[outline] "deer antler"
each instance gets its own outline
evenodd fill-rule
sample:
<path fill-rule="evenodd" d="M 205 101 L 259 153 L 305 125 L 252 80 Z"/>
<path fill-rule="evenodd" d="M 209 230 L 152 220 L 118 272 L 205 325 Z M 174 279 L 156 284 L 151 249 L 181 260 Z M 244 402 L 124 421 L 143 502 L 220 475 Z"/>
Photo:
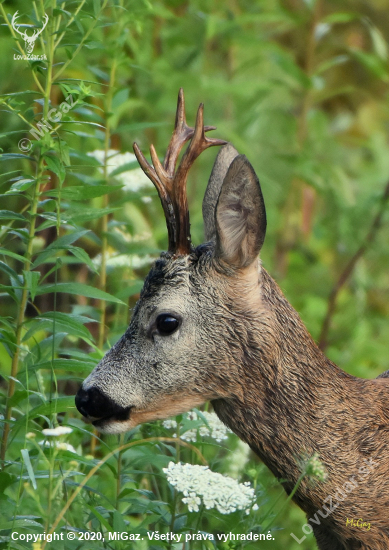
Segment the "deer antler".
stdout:
<path fill-rule="evenodd" d="M 156 187 L 164 210 L 167 225 L 169 242 L 169 252 L 176 254 L 189 254 L 191 248 L 189 214 L 186 190 L 186 183 L 189 170 L 196 158 L 206 149 L 211 146 L 227 144 L 224 140 L 205 137 L 205 131 L 217 129 L 213 126 L 203 126 L 203 115 L 204 105 L 200 104 L 197 114 L 195 128 L 190 127 L 186 124 L 184 94 L 182 87 L 179 92 L 177 106 L 175 128 L 162 165 L 152 144 L 150 150 L 153 166 L 149 164 L 136 143 L 133 144 L 134 152 L 143 171 Z M 175 168 L 179 154 L 183 146 L 189 139 L 191 141 L 181 160 L 177 170 Z"/>
<path fill-rule="evenodd" d="M 38 30 L 34 30 L 33 37 L 34 38 L 38 37 L 42 32 L 45 28 L 48 22 L 49 18 L 47 14 L 46 13 L 44 14 L 45 20 L 43 26 Z"/>
<path fill-rule="evenodd" d="M 14 26 L 16 25 L 16 20 L 18 19 L 17 14 L 18 14 L 18 10 L 17 10 L 14 15 L 11 21 L 12 28 L 23 37 L 26 33 L 26 31 L 22 32 L 18 30 L 19 28 L 19 24 L 18 26 Z"/>

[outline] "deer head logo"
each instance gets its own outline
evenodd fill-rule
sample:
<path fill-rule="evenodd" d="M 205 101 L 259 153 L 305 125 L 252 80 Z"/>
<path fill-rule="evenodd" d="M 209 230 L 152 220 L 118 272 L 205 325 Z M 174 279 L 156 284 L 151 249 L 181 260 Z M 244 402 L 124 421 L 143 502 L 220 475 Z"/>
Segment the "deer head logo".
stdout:
<path fill-rule="evenodd" d="M 32 37 L 28 35 L 26 29 L 23 33 L 19 29 L 19 25 L 16 24 L 17 16 L 18 12 L 17 10 L 12 19 L 11 23 L 13 28 L 16 32 L 20 34 L 25 42 L 25 45 L 27 53 L 32 53 L 34 48 L 35 42 L 46 26 L 49 18 L 46 12 L 44 16 L 45 19 L 42 26 L 40 30 L 34 30 Z"/>

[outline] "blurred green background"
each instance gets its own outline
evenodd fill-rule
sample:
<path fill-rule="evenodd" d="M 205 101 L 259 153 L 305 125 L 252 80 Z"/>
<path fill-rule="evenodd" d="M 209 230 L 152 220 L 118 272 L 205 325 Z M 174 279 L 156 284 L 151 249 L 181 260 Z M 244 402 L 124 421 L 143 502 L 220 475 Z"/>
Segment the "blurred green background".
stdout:
<path fill-rule="evenodd" d="M 0 55 L 0 160 L 1 208 L 10 214 L 2 214 L 0 279 L 1 285 L 0 382 L 11 433 L 10 457 L 16 461 L 22 441 L 12 437 L 11 405 L 16 420 L 41 403 L 34 393 L 68 399 L 64 409 L 71 418 L 78 418 L 70 402 L 80 382 L 110 345 L 123 333 L 152 259 L 167 246 L 166 226 L 157 194 L 144 180 L 130 154 L 135 140 L 145 153 L 152 142 L 162 158 L 172 132 L 178 89 L 184 87 L 188 123 L 193 125 L 198 104 L 205 103 L 205 123 L 217 126 L 213 136 L 231 141 L 251 161 L 260 179 L 268 215 L 267 237 L 261 254 L 263 261 L 326 354 L 343 369 L 356 376 L 371 378 L 388 369 L 389 257 L 389 214 L 385 208 L 389 193 L 389 63 L 388 58 L 389 12 L 386 0 L 324 0 L 124 1 L 36 2 L 1 2 Z M 201 203 L 217 149 L 209 149 L 196 161 L 189 176 L 188 191 L 193 242 L 198 245 L 203 239 Z M 34 54 L 48 56 L 45 62 L 13 59 L 24 51 L 23 39 L 10 29 L 11 18 L 18 9 L 18 24 L 40 25 L 45 12 L 50 21 L 35 44 Z M 315 548 L 312 536 L 300 546 L 291 542 L 289 532 L 301 533 L 304 515 L 292 504 L 278 521 L 280 529 L 274 548 Z M 78 103 L 64 114 L 51 134 L 43 132 L 40 140 L 34 139 L 28 131 L 70 96 Z M 32 150 L 23 151 L 17 143 L 30 138 Z M 62 312 L 55 330 L 49 311 Z M 9 390 L 9 374 L 19 382 Z M 38 379 L 25 381 L 30 368 Z M 57 283 L 66 284 L 62 292 L 52 290 Z M 36 429 L 44 421 L 33 418 Z M 56 363 L 61 357 L 74 363 Z"/>

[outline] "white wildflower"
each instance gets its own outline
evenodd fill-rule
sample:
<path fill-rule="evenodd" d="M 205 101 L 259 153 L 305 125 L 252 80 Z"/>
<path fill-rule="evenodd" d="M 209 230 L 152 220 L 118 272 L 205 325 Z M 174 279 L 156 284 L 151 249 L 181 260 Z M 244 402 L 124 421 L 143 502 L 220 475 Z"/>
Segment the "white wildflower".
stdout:
<path fill-rule="evenodd" d="M 163 427 L 167 429 L 174 429 L 177 427 L 177 423 L 175 420 L 171 419 L 167 419 L 162 422 Z"/>
<path fill-rule="evenodd" d="M 47 441 L 40 441 L 39 443 L 40 445 L 44 445 L 46 447 L 50 447 L 53 445 L 56 449 L 60 450 L 69 451 L 75 454 L 79 454 L 72 445 L 64 442 L 57 441 L 53 441 L 53 440 L 49 441 L 45 440 Z"/>
<path fill-rule="evenodd" d="M 202 503 L 207 509 L 216 508 L 220 513 L 225 514 L 233 513 L 237 510 L 244 510 L 249 513 L 255 502 L 255 493 L 249 482 L 242 484 L 227 476 L 211 471 L 207 466 L 203 466 L 170 462 L 167 468 L 162 469 L 167 477 L 169 483 L 176 488 L 176 490 L 184 494 L 183 502 L 188 505 L 189 511 L 198 511 L 198 507 Z"/>
<path fill-rule="evenodd" d="M 77 454 L 77 452 L 74 447 L 70 444 L 63 442 L 56 442 L 56 448 L 60 450 L 70 451 L 71 452 Z"/>
<path fill-rule="evenodd" d="M 201 427 L 187 430 L 184 433 L 180 434 L 180 439 L 190 442 L 196 442 L 198 433 L 202 437 L 210 437 L 220 443 L 223 440 L 228 439 L 228 434 L 232 433 L 230 429 L 222 423 L 214 412 L 211 413 L 203 411 L 202 415 L 207 420 L 208 426 L 204 423 Z M 184 418 L 195 421 L 204 421 L 195 411 L 190 411 Z M 171 428 L 175 429 L 177 425 L 176 421 L 172 420 L 168 420 L 163 423 L 164 428 Z M 172 437 L 176 437 L 175 433 Z"/>
<path fill-rule="evenodd" d="M 57 426 L 56 428 L 48 429 L 43 429 L 42 432 L 43 435 L 51 437 L 58 437 L 64 435 L 66 435 L 72 433 L 72 428 L 64 426 Z"/>
<path fill-rule="evenodd" d="M 153 187 L 150 181 L 144 173 L 141 168 L 135 168 L 121 173 L 115 176 L 116 179 L 121 182 L 126 190 L 137 191 L 143 187 Z M 118 168 L 133 162 L 138 162 L 134 154 L 127 152 L 122 154 L 115 150 L 108 150 L 107 155 L 107 171 L 109 175 Z M 103 165 L 105 158 L 105 150 L 96 150 L 87 154 L 92 157 L 93 157 Z"/>
<path fill-rule="evenodd" d="M 199 506 L 201 503 L 201 499 L 193 492 L 194 493 L 190 493 L 188 497 L 183 498 L 182 501 L 183 503 L 187 504 L 188 508 L 190 512 L 198 512 L 199 510 Z"/>

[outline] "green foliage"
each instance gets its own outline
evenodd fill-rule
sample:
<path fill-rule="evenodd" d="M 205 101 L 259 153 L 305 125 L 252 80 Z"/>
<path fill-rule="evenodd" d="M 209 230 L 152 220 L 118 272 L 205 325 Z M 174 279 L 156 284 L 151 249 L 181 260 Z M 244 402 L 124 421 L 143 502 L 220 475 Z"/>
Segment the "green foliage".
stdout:
<path fill-rule="evenodd" d="M 228 474 L 240 444 L 231 433 L 226 445 L 199 438 L 186 447 L 159 423 L 139 427 L 120 440 L 121 451 L 113 437 L 98 437 L 75 413 L 73 397 L 80 382 L 125 329 L 152 259 L 167 246 L 166 225 L 156 192 L 145 182 L 129 152 L 134 141 L 145 151 L 151 142 L 162 157 L 171 133 L 177 92 L 184 86 L 188 121 L 192 123 L 199 102 L 205 102 L 205 123 L 219 125 L 214 135 L 229 140 L 251 160 L 260 178 L 268 211 L 268 233 L 261 259 L 333 361 L 355 376 L 372 377 L 389 368 L 387 349 L 387 317 L 389 310 L 389 278 L 386 259 L 389 245 L 388 216 L 382 196 L 389 176 L 388 137 L 388 46 L 389 24 L 385 2 L 372 0 L 368 6 L 356 0 L 346 0 L 341 6 L 319 0 L 293 2 L 277 0 L 231 2 L 100 0 L 27 2 L 19 0 L 0 4 L 2 55 L 0 61 L 1 172 L 0 255 L 1 314 L 0 321 L 0 368 L 3 409 L 2 456 L 6 458 L 0 476 L 0 548 L 31 548 L 31 543 L 11 540 L 10 532 L 39 533 L 65 527 L 76 534 L 89 530 L 105 536 L 114 532 L 140 533 L 146 541 L 131 544 L 131 548 L 174 548 L 170 541 L 148 541 L 148 532 L 260 533 L 272 525 L 274 541 L 261 542 L 261 547 L 309 550 L 315 545 L 311 535 L 300 546 L 290 538 L 290 532 L 300 533 L 306 518 L 295 506 L 278 503 L 280 488 L 253 456 L 239 475 L 255 487 L 259 510 L 246 516 L 238 512 L 225 516 L 213 510 L 191 513 L 161 471 L 172 460 L 201 464 L 205 459 L 212 470 Z M 215 153 L 210 150 L 193 167 L 188 188 L 193 242 L 203 241 L 201 202 Z M 44 12 L 50 17 L 32 52 L 45 59 L 14 59 L 25 54 L 23 39 L 11 28 L 11 18 L 19 9 L 19 23 L 41 26 Z M 56 548 L 128 548 L 128 541 L 55 541 Z M 366 247 L 339 288 L 327 329 L 323 329 L 331 294 L 347 265 L 362 245 Z M 45 437 L 41 430 L 60 425 L 74 428 L 64 439 Z M 201 423 L 178 417 L 178 430 L 197 429 Z M 217 548 L 256 548 L 258 543 L 218 543 Z M 192 541 L 185 548 L 215 548 L 216 543 Z M 369 233 L 379 211 L 382 228 Z M 42 540 L 33 550 L 44 548 Z"/>

